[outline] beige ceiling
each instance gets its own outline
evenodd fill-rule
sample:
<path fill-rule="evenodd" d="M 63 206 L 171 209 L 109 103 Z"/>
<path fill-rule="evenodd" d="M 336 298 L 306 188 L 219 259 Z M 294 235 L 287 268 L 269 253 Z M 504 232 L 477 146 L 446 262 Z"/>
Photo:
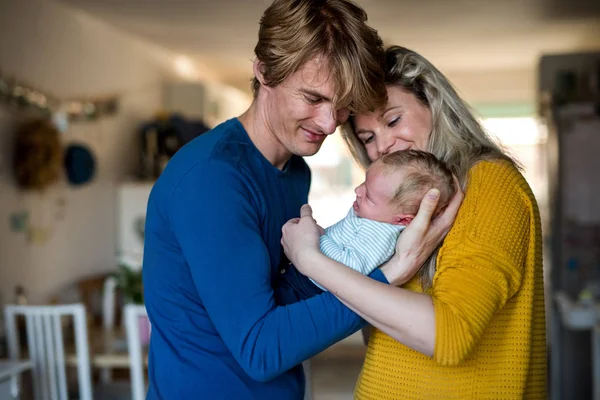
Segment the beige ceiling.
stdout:
<path fill-rule="evenodd" d="M 471 76 L 476 79 L 496 73 L 504 77 L 515 76 L 516 81 L 532 79 L 540 54 L 595 50 L 600 48 L 600 0 L 358 0 L 368 13 L 370 24 L 377 28 L 387 44 L 398 44 L 415 49 L 427 57 L 444 72 L 467 85 Z M 89 13 L 121 29 L 168 49 L 187 56 L 211 70 L 223 81 L 243 88 L 247 88 L 260 15 L 271 1 L 267 0 L 60 0 L 71 6 Z"/>

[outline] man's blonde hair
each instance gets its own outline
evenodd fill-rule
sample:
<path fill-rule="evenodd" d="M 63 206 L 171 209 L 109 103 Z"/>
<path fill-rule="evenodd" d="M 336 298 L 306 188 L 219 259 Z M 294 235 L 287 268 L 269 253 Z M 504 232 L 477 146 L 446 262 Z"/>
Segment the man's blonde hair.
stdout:
<path fill-rule="evenodd" d="M 280 84 L 307 62 L 319 56 L 324 56 L 327 61 L 331 76 L 334 81 L 335 95 L 332 100 L 334 109 L 348 108 L 352 112 L 366 112 L 371 111 L 385 104 L 387 96 L 384 80 L 384 51 L 382 41 L 377 32 L 366 24 L 367 15 L 363 9 L 349 0 L 275 0 L 264 13 L 260 21 L 259 37 L 255 50 L 256 57 L 262 64 L 261 73 L 267 86 L 274 87 Z M 255 98 L 260 90 L 260 83 L 255 76 L 251 84 Z"/>

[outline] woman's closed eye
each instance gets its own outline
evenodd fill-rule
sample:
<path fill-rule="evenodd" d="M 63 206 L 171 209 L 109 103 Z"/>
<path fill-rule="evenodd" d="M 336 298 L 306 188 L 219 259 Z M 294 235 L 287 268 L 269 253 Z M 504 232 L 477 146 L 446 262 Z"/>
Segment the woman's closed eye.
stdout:
<path fill-rule="evenodd" d="M 371 134 L 369 135 L 365 135 L 360 137 L 361 140 L 364 145 L 365 143 L 365 145 L 373 142 L 375 138 L 375 135 Z"/>
<path fill-rule="evenodd" d="M 398 117 L 393 119 L 387 124 L 388 129 L 389 128 L 391 128 L 397 125 L 400 121 L 401 117 Z"/>

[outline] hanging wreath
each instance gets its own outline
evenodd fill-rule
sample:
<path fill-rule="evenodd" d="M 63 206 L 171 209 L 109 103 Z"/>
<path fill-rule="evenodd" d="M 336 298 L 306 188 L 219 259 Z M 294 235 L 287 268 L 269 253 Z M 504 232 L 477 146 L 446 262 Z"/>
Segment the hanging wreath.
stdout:
<path fill-rule="evenodd" d="M 15 147 L 13 161 L 14 171 L 17 183 L 22 189 L 29 190 L 42 190 L 53 184 L 59 179 L 61 171 L 63 167 L 63 159 L 62 148 L 60 140 L 60 133 L 50 121 L 44 120 L 34 120 L 24 124 L 17 130 L 16 134 Z"/>

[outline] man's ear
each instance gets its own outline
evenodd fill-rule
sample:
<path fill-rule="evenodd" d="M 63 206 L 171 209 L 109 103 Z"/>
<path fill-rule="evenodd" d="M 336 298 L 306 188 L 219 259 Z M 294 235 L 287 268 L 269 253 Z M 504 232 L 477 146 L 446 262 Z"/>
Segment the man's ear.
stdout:
<path fill-rule="evenodd" d="M 259 82 L 263 87 L 266 86 L 264 76 L 263 74 L 264 64 L 257 58 L 256 57 L 253 63 L 253 71 L 254 75 Z"/>
<path fill-rule="evenodd" d="M 408 226 L 413 219 L 414 219 L 415 215 L 411 214 L 399 214 L 394 217 L 393 222 L 394 225 L 401 225 Z"/>

